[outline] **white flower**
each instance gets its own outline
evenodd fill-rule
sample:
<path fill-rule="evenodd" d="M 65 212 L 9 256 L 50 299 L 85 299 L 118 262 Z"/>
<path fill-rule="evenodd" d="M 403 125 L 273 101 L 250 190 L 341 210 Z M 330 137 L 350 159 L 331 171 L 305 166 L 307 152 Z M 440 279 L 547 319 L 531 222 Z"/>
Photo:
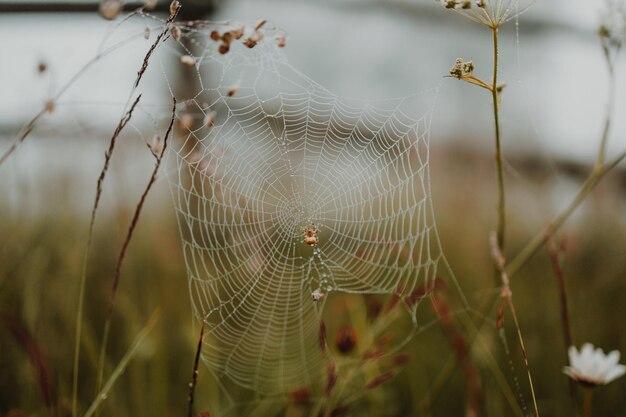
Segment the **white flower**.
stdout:
<path fill-rule="evenodd" d="M 618 364 L 620 357 L 620 352 L 615 350 L 606 355 L 601 348 L 594 349 L 593 344 L 587 343 L 582 346 L 580 353 L 574 345 L 569 348 L 569 354 L 570 366 L 564 367 L 563 371 L 571 378 L 583 385 L 592 386 L 604 385 L 609 383 L 618 378 L 626 373 L 626 366 Z"/>

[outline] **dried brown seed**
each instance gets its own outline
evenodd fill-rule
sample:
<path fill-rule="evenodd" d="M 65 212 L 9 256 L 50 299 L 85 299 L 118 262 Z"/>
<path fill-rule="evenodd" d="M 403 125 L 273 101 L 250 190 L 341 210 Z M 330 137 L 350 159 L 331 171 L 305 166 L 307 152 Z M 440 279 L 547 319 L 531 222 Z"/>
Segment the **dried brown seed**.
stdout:
<path fill-rule="evenodd" d="M 228 53 L 230 49 L 230 45 L 225 43 L 224 43 L 222 44 L 221 44 L 218 50 L 220 54 L 224 54 Z"/>
<path fill-rule="evenodd" d="M 344 354 L 348 354 L 352 352 L 355 348 L 357 344 L 357 335 L 353 328 L 349 326 L 344 326 L 339 329 L 335 338 L 335 348 L 340 352 Z"/>
<path fill-rule="evenodd" d="M 175 0 L 173 0 L 170 4 L 169 9 L 170 15 L 175 15 L 180 7 L 180 5 L 179 1 Z"/>
<path fill-rule="evenodd" d="M 178 41 L 181 39 L 182 33 L 181 29 L 176 25 L 173 25 L 171 28 L 171 33 L 173 38 L 177 41 Z"/>

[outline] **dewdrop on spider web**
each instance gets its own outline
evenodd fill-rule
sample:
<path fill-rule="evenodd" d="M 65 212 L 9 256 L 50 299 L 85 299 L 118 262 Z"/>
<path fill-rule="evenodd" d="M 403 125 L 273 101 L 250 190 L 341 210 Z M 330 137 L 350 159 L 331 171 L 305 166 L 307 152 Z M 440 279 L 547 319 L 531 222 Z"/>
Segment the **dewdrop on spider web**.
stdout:
<path fill-rule="evenodd" d="M 180 59 L 181 63 L 184 65 L 192 67 L 196 65 L 196 58 L 190 55 L 182 55 Z"/>

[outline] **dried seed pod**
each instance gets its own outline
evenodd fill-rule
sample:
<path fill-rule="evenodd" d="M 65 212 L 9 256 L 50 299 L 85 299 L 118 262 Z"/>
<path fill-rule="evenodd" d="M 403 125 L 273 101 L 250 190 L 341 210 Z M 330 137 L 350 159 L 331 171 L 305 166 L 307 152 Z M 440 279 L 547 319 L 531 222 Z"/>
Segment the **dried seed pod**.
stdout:
<path fill-rule="evenodd" d="M 267 20 L 265 19 L 261 19 L 257 24 L 255 27 L 255 31 L 257 31 L 264 26 L 267 22 Z"/>
<path fill-rule="evenodd" d="M 343 354 L 348 354 L 352 352 L 355 348 L 357 344 L 357 335 L 353 328 L 349 326 L 344 326 L 339 329 L 335 338 L 335 348 Z"/>
<path fill-rule="evenodd" d="M 214 126 L 216 113 L 214 112 L 208 112 L 210 113 L 206 114 L 204 121 L 204 125 L 208 128 L 212 128 Z"/>
<path fill-rule="evenodd" d="M 178 41 L 181 39 L 182 33 L 181 29 L 176 25 L 172 25 L 171 30 L 172 37 L 177 41 Z"/>
<path fill-rule="evenodd" d="M 281 36 L 277 36 L 276 40 L 277 42 L 277 46 L 281 48 L 284 48 L 286 44 L 286 41 L 285 36 L 279 35 Z"/>
<path fill-rule="evenodd" d="M 196 58 L 190 55 L 182 55 L 180 59 L 181 63 L 187 66 L 195 66 L 196 62 Z"/>
<path fill-rule="evenodd" d="M 222 35 L 221 40 L 226 44 L 230 44 L 234 38 L 232 32 L 228 31 Z"/>
<path fill-rule="evenodd" d="M 243 43 L 244 45 L 249 48 L 253 48 L 257 44 L 257 40 L 254 40 L 252 36 L 247 38 L 243 41 Z"/>
<path fill-rule="evenodd" d="M 170 4 L 169 9 L 170 15 L 175 15 L 177 12 L 180 6 L 180 4 L 178 0 L 173 0 Z"/>
<path fill-rule="evenodd" d="M 322 319 L 320 322 L 319 333 L 319 340 L 320 348 L 322 352 L 325 352 L 326 348 L 326 328 L 325 323 Z"/>
<path fill-rule="evenodd" d="M 123 9 L 123 5 L 121 0 L 101 0 L 99 7 L 99 12 L 102 17 L 108 20 L 114 20 Z"/>
<path fill-rule="evenodd" d="M 237 85 L 233 85 L 228 89 L 227 93 L 228 97 L 232 97 L 238 92 L 239 88 L 239 86 Z"/>
<path fill-rule="evenodd" d="M 54 112 L 56 108 L 56 103 L 53 101 L 55 100 L 47 100 L 44 106 L 46 112 L 50 113 Z"/>
<path fill-rule="evenodd" d="M 337 374 L 336 365 L 332 362 L 328 364 L 326 372 L 326 380 L 325 391 L 324 391 L 326 396 L 329 396 L 337 381 Z"/>
<path fill-rule="evenodd" d="M 392 371 L 389 371 L 371 379 L 366 385 L 366 389 L 371 389 L 375 388 L 391 379 L 396 376 L 396 372 Z"/>
<path fill-rule="evenodd" d="M 222 43 L 224 44 L 221 44 L 218 50 L 221 55 L 228 53 L 230 49 L 230 45 L 228 44 Z"/>
<path fill-rule="evenodd" d="M 412 360 L 412 356 L 410 354 L 406 353 L 407 354 L 402 354 L 398 355 L 393 358 L 392 357 L 391 363 L 396 366 L 400 366 L 404 365 L 408 363 Z"/>
<path fill-rule="evenodd" d="M 231 31 L 232 36 L 233 34 L 234 39 L 240 39 L 244 34 L 245 27 L 240 27 L 232 30 Z"/>
<path fill-rule="evenodd" d="M 290 392 L 289 396 L 292 402 L 297 405 L 304 406 L 302 405 L 307 405 L 310 399 L 310 394 L 307 388 L 300 388 L 294 390 Z"/>
<path fill-rule="evenodd" d="M 214 41 L 216 41 L 216 42 L 221 40 L 221 37 L 218 31 L 216 30 L 212 30 L 210 34 L 210 38 Z"/>
<path fill-rule="evenodd" d="M 179 127 L 185 130 L 190 130 L 193 126 L 194 120 L 193 116 L 189 113 L 183 113 L 179 116 L 178 121 Z"/>

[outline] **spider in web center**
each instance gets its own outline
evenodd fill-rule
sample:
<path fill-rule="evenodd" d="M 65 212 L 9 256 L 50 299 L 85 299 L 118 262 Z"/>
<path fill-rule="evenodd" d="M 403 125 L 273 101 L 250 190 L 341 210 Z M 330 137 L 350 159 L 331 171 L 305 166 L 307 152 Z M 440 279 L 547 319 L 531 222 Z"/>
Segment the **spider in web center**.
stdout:
<path fill-rule="evenodd" d="M 303 229 L 303 243 L 304 243 L 310 246 L 316 246 L 318 243 L 318 234 L 319 230 L 315 224 L 311 223 Z"/>

